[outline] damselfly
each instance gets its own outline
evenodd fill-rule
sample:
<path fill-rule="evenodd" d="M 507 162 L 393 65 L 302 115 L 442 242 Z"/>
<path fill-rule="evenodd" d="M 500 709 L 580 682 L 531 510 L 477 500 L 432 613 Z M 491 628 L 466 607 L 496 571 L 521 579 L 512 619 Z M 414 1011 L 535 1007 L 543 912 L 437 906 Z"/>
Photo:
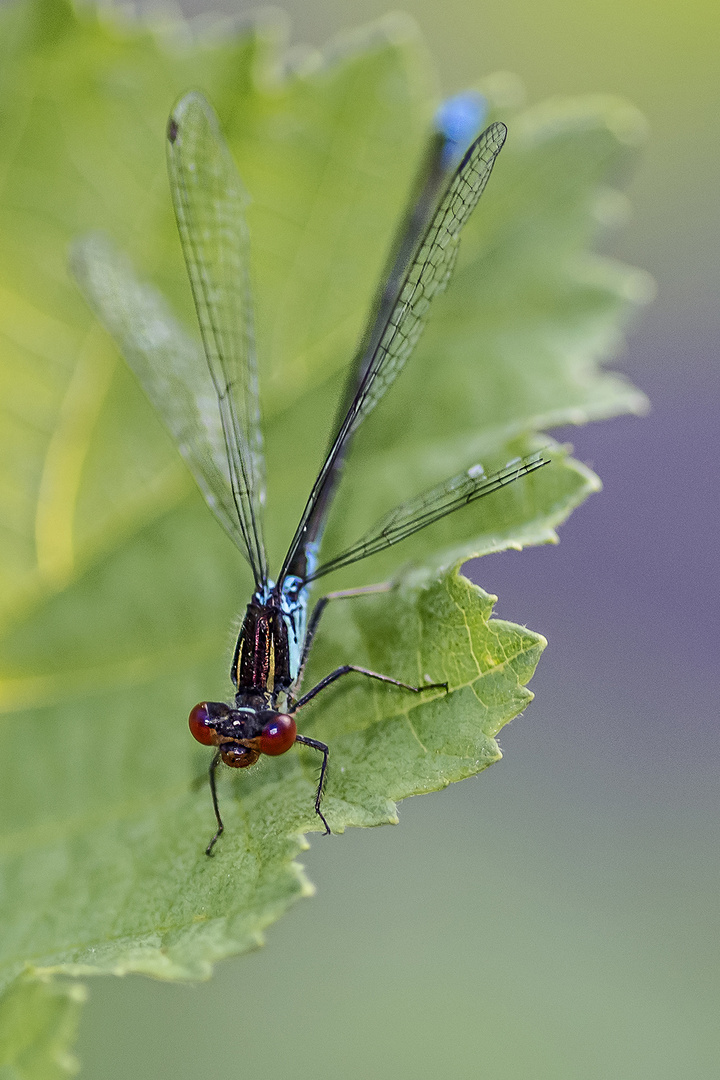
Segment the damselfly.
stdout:
<path fill-rule="evenodd" d="M 74 273 L 178 444 L 208 504 L 249 563 L 255 586 L 241 625 L 230 672 L 235 692 L 233 702 L 201 702 L 189 714 L 190 731 L 199 742 L 215 748 L 208 775 L 217 827 L 205 851 L 210 854 L 223 829 L 216 788 L 216 766 L 248 767 L 262 755 L 281 755 L 299 742 L 323 755 L 314 808 L 327 833 L 331 832 L 321 806 L 330 749 L 325 743 L 296 732 L 297 711 L 337 680 L 353 672 L 415 694 L 448 689 L 446 683 L 415 686 L 353 664 L 338 667 L 305 693 L 300 692 L 305 664 L 323 611 L 328 602 L 390 587 L 375 586 L 330 593 L 318 599 L 308 620 L 309 587 L 324 575 L 389 547 L 473 500 L 487 495 L 546 464 L 541 455 L 516 460 L 490 476 L 476 465 L 393 510 L 347 550 L 321 561 L 318 554 L 330 506 L 353 435 L 396 378 L 421 334 L 431 300 L 445 289 L 454 265 L 461 231 L 483 191 L 507 133 L 503 123 L 493 123 L 462 153 L 479 126 L 476 101 L 471 94 L 450 100 L 440 112 L 413 198 L 397 239 L 365 333 L 352 364 L 337 430 L 277 577 L 270 578 L 263 535 L 264 470 L 243 187 L 212 107 L 199 93 L 189 93 L 174 108 L 167 127 L 168 170 L 178 228 L 201 331 L 203 351 L 180 329 L 161 297 L 151 287 L 138 283 L 126 261 L 105 241 L 94 237 L 77 246 L 73 256 Z"/>

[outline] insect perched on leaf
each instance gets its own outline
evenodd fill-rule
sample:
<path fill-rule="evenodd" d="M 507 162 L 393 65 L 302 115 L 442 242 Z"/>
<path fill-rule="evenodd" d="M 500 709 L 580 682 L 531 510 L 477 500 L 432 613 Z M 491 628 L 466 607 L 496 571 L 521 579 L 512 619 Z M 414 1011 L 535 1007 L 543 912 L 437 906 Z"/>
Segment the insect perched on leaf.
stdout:
<path fill-rule="evenodd" d="M 483 191 L 507 133 L 503 123 L 493 123 L 463 152 L 479 125 L 478 96 L 462 95 L 443 105 L 409 211 L 403 223 L 368 325 L 350 370 L 339 426 L 277 576 L 270 578 L 263 535 L 264 471 L 243 187 L 211 106 L 199 93 L 189 93 L 174 108 L 167 127 L 168 168 L 176 218 L 202 336 L 203 352 L 180 328 L 161 297 L 151 287 L 138 283 L 126 261 L 103 238 L 91 237 L 74 248 L 73 269 L 90 302 L 119 345 L 143 387 L 175 439 L 208 504 L 250 565 L 255 585 L 237 640 L 230 673 L 235 692 L 232 702 L 201 702 L 190 711 L 189 726 L 196 740 L 215 749 L 208 773 L 217 827 L 205 851 L 210 854 L 223 829 L 216 788 L 216 768 L 221 761 L 234 768 L 250 767 L 262 755 L 280 755 L 299 742 L 323 754 L 314 808 L 327 833 L 331 832 L 321 807 L 329 754 L 328 745 L 297 732 L 295 714 L 325 688 L 351 672 L 415 693 L 448 692 L 445 682 L 415 686 L 350 663 L 337 668 L 304 693 L 300 692 L 305 665 L 323 611 L 330 601 L 387 589 L 388 584 L 329 593 L 317 601 L 308 620 L 309 587 L 324 575 L 389 547 L 473 500 L 483 497 L 548 463 L 539 454 L 516 460 L 490 476 L 476 465 L 391 511 L 351 547 L 323 561 L 318 557 L 325 523 L 353 435 L 396 378 L 418 340 L 432 299 L 445 289 L 454 265 L 461 231 Z"/>

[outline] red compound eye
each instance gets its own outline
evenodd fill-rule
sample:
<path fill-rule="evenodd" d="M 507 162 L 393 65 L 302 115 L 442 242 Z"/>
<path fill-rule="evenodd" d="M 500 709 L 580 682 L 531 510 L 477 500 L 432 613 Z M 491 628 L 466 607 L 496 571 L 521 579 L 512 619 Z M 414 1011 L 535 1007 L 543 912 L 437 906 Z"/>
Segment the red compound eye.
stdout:
<path fill-rule="evenodd" d="M 199 742 L 205 745 L 214 745 L 216 736 L 216 732 L 209 715 L 207 703 L 203 702 L 196 705 L 191 711 L 189 715 L 189 727 L 192 735 Z"/>
<path fill-rule="evenodd" d="M 296 725 L 293 717 L 287 714 L 275 714 L 271 720 L 265 725 L 257 741 L 257 745 L 262 753 L 271 756 L 275 756 L 285 753 L 295 743 L 297 732 Z"/>

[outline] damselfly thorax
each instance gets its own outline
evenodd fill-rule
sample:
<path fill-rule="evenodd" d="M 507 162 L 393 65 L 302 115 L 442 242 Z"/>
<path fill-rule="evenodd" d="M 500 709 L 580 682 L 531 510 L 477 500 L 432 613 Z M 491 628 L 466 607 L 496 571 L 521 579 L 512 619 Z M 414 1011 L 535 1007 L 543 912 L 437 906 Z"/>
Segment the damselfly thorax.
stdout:
<path fill-rule="evenodd" d="M 302 588 L 294 581 L 287 581 L 281 590 L 268 581 L 268 587 L 255 593 L 247 608 L 237 641 L 229 675 L 236 689 L 236 698 L 263 695 L 267 707 L 276 708 L 281 699 L 287 697 L 299 676 L 306 633 L 307 616 L 307 590 Z"/>

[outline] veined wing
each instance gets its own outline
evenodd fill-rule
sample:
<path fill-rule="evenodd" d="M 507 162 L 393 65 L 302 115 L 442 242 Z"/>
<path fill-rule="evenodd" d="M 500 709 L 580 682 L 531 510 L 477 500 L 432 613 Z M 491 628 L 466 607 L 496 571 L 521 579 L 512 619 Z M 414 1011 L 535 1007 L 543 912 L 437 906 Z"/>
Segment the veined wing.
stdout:
<path fill-rule="evenodd" d="M 200 344 L 190 337 L 175 318 L 163 297 L 155 288 L 138 280 L 129 261 L 105 236 L 91 236 L 74 245 L 71 255 L 71 268 L 92 308 L 113 338 L 172 436 L 191 471 L 207 503 L 230 536 L 251 562 L 251 557 L 239 524 L 233 492 L 225 437 L 216 390 Z"/>
<path fill-rule="evenodd" d="M 382 275 L 363 337 L 349 370 L 344 394 L 339 404 L 337 423 L 339 429 L 372 363 L 395 306 L 408 269 L 429 226 L 439 203 L 465 152 L 479 131 L 486 111 L 486 102 L 478 92 L 469 91 L 446 100 L 436 112 L 433 131 L 415 181 L 406 211 L 400 224 Z M 332 501 L 352 439 L 351 434 L 344 441 L 340 450 L 336 453 L 305 526 L 302 542 L 287 568 L 289 574 L 304 579 L 313 572 L 316 555 Z"/>
<path fill-rule="evenodd" d="M 379 521 L 354 545 L 320 566 L 307 579 L 311 581 L 339 568 L 347 566 L 400 542 L 411 535 L 460 508 L 503 487 L 549 463 L 538 453 L 525 458 L 510 462 L 501 470 L 489 475 L 478 465 L 441 483 L 393 510 Z"/>
<path fill-rule="evenodd" d="M 485 99 L 476 91 L 467 91 L 445 100 L 436 112 L 433 131 L 400 227 L 392 248 L 360 347 L 351 367 L 345 396 L 338 419 L 338 425 L 342 422 L 371 364 L 394 311 L 410 265 L 422 240 L 426 236 L 439 202 L 464 155 L 478 133 L 487 108 Z"/>
<path fill-rule="evenodd" d="M 212 107 L 199 93 L 191 93 L 182 98 L 171 114 L 167 131 L 168 172 L 178 226 L 210 374 L 217 399 L 224 436 L 228 475 L 241 539 L 240 546 L 250 563 L 257 585 L 267 577 L 267 563 L 262 532 L 262 506 L 264 502 L 264 477 L 256 357 L 253 329 L 249 265 L 249 243 L 244 214 L 247 197 Z"/>
<path fill-rule="evenodd" d="M 323 508 L 325 488 L 336 480 L 336 462 L 342 459 L 346 445 L 359 425 L 379 401 L 397 376 L 416 345 L 426 321 L 431 301 L 445 290 L 456 260 L 461 231 L 485 188 L 495 160 L 505 140 L 507 130 L 502 123 L 494 123 L 482 133 L 463 157 L 436 211 L 419 239 L 405 274 L 399 279 L 395 303 L 387 306 L 389 314 L 376 339 L 369 361 L 364 366 L 364 373 L 331 449 L 315 483 L 279 577 L 281 581 L 294 562 L 297 553 L 312 535 L 315 507 Z"/>

